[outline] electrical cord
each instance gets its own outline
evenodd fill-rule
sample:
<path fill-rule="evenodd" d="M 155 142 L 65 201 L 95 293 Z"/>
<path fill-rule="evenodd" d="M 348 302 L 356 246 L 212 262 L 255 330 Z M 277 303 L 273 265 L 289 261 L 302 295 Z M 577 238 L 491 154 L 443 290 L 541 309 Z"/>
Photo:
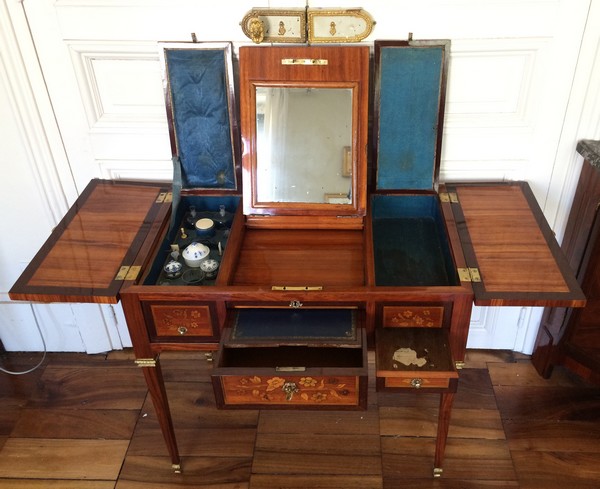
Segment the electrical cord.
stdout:
<path fill-rule="evenodd" d="M 10 375 L 24 375 L 32 372 L 39 368 L 43 363 L 46 357 L 47 353 L 47 348 L 45 340 L 40 327 L 38 319 L 32 304 L 30 305 L 35 322 L 38 331 L 43 345 L 43 355 L 41 359 L 38 364 L 31 368 L 24 371 L 12 371 L 4 368 L 0 366 L 0 371 Z"/>

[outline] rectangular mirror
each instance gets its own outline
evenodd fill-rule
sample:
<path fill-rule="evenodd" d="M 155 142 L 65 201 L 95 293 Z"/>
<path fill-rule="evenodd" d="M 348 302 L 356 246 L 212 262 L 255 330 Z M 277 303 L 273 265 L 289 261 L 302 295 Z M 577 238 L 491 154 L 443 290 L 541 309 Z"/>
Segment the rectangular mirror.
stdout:
<path fill-rule="evenodd" d="M 256 91 L 256 133 L 257 137 L 256 178 L 257 200 L 261 202 L 348 203 L 352 201 L 351 165 L 349 172 L 344 166 L 345 158 L 351 158 L 352 136 L 352 89 L 342 88 L 301 88 L 257 86 Z M 330 195 L 338 195 L 334 200 Z"/>
<path fill-rule="evenodd" d="M 243 201 L 247 223 L 269 217 L 268 226 L 301 227 L 334 227 L 362 226 L 366 208 L 366 150 L 367 144 L 369 47 L 290 47 L 240 47 L 240 90 L 243 151 Z"/>

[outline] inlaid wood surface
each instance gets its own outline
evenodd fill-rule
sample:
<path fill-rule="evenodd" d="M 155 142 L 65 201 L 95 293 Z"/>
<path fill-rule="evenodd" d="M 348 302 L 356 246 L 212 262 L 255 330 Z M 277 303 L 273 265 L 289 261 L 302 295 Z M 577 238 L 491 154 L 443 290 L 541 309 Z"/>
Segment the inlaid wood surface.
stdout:
<path fill-rule="evenodd" d="M 271 489 L 279 486 L 292 489 L 436 489 L 589 489 L 597 487 L 600 449 L 599 389 L 574 377 L 560 367 L 550 381 L 539 378 L 526 356 L 500 352 L 468 352 L 455 398 L 442 479 L 431 478 L 439 395 L 376 393 L 371 381 L 368 408 L 364 411 L 303 411 L 217 410 L 209 378 L 212 367 L 200 352 L 170 352 L 160 355 L 183 462 L 184 474 L 173 473 L 152 403 L 134 379 L 143 387 L 142 374 L 127 351 L 93 356 L 50 353 L 46 363 L 28 379 L 0 375 L 0 408 L 12 414 L 3 418 L 4 435 L 0 434 L 0 489 L 99 489 L 180 488 Z M 0 358 L 4 365 L 28 365 L 11 359 L 32 359 L 32 355 L 8 354 Z M 370 370 L 374 372 L 374 355 L 370 355 Z M 125 388 L 133 386 L 132 395 L 127 396 Z"/>
<path fill-rule="evenodd" d="M 482 283 L 474 283 L 477 304 L 484 305 L 550 305 L 561 300 L 561 305 L 583 305 L 585 299 L 579 287 L 569 274 L 568 266 L 529 189 L 523 185 L 457 185 L 454 189 L 458 196 L 463 221 L 457 220 L 462 241 L 466 243 L 465 254 L 470 267 L 478 267 Z M 520 304 L 528 299 L 530 303 Z"/>

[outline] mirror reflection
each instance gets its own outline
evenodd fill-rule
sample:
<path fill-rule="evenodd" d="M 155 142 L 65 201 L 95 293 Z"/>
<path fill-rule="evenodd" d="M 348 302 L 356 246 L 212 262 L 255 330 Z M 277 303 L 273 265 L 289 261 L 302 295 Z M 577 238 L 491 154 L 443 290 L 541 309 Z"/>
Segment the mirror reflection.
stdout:
<path fill-rule="evenodd" d="M 257 164 L 256 168 L 257 196 L 259 202 L 287 202 L 351 204 L 352 172 L 352 88 L 322 88 L 256 87 Z"/>

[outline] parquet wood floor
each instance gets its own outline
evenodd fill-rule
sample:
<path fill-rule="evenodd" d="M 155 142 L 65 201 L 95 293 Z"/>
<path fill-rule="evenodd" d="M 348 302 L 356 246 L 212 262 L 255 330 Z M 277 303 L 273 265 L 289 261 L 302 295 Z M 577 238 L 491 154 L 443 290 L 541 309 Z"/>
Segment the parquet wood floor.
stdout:
<path fill-rule="evenodd" d="M 442 477 L 431 478 L 438 396 L 421 392 L 402 395 L 377 393 L 370 385 L 368 410 L 351 412 L 261 411 L 216 410 L 209 377 L 211 367 L 200 353 L 163 353 L 162 362 L 183 463 L 184 474 L 173 473 L 141 372 L 134 366 L 131 350 L 104 355 L 50 354 L 41 368 L 23 377 L 0 374 L 0 489 L 152 489 L 193 488 L 230 489 L 430 489 L 588 489 L 600 487 L 600 388 L 585 383 L 561 368 L 548 381 L 539 377 L 526 356 L 507 352 L 469 351 L 455 401 Z M 37 354 L 1 353 L 0 360 L 5 368 L 23 370 L 37 362 Z"/>

